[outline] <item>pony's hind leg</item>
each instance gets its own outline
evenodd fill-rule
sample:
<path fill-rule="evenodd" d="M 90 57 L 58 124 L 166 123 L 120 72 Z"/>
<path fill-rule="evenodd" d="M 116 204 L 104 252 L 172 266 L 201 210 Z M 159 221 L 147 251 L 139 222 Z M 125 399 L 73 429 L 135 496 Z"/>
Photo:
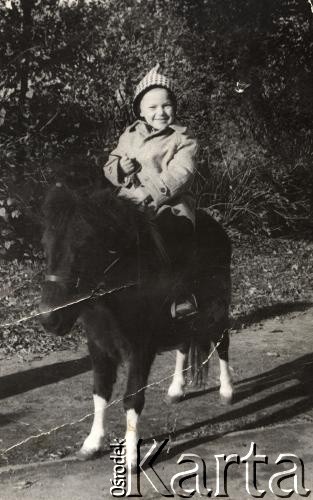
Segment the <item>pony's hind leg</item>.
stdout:
<path fill-rule="evenodd" d="M 84 460 L 92 459 L 96 456 L 102 448 L 104 435 L 106 431 L 105 426 L 105 416 L 107 404 L 111 397 L 113 386 L 116 379 L 117 364 L 116 361 L 101 352 L 98 347 L 92 344 L 89 344 L 89 350 L 92 362 L 94 379 L 94 392 L 93 396 L 94 406 L 94 413 L 92 426 L 90 432 L 78 453 L 78 457 Z"/>
<path fill-rule="evenodd" d="M 232 402 L 234 389 L 233 388 L 232 379 L 229 367 L 229 355 L 228 357 L 229 349 L 229 336 L 228 332 L 225 332 L 220 343 L 217 344 L 217 350 L 219 358 L 220 372 L 220 395 L 221 399 L 225 404 L 229 404 Z"/>
<path fill-rule="evenodd" d="M 140 352 L 132 354 L 130 358 L 128 375 L 127 388 L 124 397 L 124 409 L 126 413 L 126 432 L 125 436 L 126 446 L 126 458 L 128 467 L 133 468 L 137 465 L 137 453 L 138 431 L 139 418 L 143 408 L 145 400 L 145 390 L 150 370 L 154 357 L 154 353 L 148 351 L 144 353 Z"/>
<path fill-rule="evenodd" d="M 183 347 L 176 351 L 176 360 L 175 369 L 172 382 L 169 387 L 166 400 L 170 403 L 176 403 L 182 400 L 184 397 L 185 377 L 184 372 L 186 366 L 186 362 L 188 357 L 189 345 L 185 344 Z"/>

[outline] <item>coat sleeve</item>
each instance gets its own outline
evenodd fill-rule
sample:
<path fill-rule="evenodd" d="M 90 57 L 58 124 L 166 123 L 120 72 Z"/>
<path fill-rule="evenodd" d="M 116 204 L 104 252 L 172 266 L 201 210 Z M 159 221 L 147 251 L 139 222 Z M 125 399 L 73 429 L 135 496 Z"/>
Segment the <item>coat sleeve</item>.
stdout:
<path fill-rule="evenodd" d="M 154 206 L 157 208 L 179 194 L 187 190 L 196 172 L 196 157 L 198 149 L 198 144 L 195 138 L 187 133 L 183 134 L 180 134 L 176 152 L 167 165 L 167 168 L 163 170 L 159 176 L 155 176 L 144 183 L 144 190 L 152 197 Z"/>
<path fill-rule="evenodd" d="M 130 184 L 132 176 L 126 176 L 123 171 L 120 165 L 120 159 L 125 155 L 129 153 L 128 151 L 127 144 L 129 143 L 128 132 L 127 129 L 120 137 L 116 148 L 110 153 L 109 158 L 103 169 L 105 177 L 115 186 L 126 186 Z"/>

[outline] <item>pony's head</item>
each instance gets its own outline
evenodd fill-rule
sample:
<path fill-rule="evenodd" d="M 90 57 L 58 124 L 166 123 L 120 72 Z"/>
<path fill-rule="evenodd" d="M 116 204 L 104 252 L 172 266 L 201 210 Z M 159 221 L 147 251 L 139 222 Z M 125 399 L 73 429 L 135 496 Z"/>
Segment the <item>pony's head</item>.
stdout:
<path fill-rule="evenodd" d="M 42 324 L 49 331 L 58 335 L 63 335 L 69 331 L 80 314 L 83 306 L 100 284 L 104 286 L 112 283 L 112 268 L 116 263 L 121 275 L 115 277 L 115 282 L 117 286 L 128 279 L 129 268 L 127 263 L 137 249 L 136 238 L 140 232 L 141 244 L 145 246 L 145 232 L 149 241 L 147 218 L 130 203 L 117 197 L 109 190 L 104 190 L 94 193 L 92 197 L 85 199 L 64 186 L 59 186 L 52 189 L 48 194 L 43 207 L 44 219 L 44 232 L 42 240 L 46 256 L 46 275 L 42 290 L 41 303 L 40 307 Z M 117 262 L 122 260 L 122 266 Z"/>

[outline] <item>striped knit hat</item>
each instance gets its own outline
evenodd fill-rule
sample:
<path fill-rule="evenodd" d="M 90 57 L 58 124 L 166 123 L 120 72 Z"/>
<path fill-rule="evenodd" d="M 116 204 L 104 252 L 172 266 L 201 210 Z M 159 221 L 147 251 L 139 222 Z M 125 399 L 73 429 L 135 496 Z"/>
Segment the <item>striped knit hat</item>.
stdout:
<path fill-rule="evenodd" d="M 159 63 L 147 73 L 137 86 L 135 90 L 133 102 L 133 108 L 135 116 L 138 118 L 140 117 L 140 102 L 144 94 L 150 89 L 160 87 L 169 90 L 176 104 L 175 90 L 175 85 L 173 81 L 169 78 L 159 73 L 160 67 Z"/>

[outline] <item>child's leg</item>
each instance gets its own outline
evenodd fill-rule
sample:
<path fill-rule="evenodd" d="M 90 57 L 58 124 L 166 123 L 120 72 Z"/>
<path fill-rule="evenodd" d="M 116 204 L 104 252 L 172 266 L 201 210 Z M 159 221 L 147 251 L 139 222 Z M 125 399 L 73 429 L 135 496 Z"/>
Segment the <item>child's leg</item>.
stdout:
<path fill-rule="evenodd" d="M 192 257 L 194 249 L 194 228 L 190 220 L 186 217 L 173 215 L 172 210 L 169 208 L 162 212 L 156 219 L 156 223 L 161 236 L 164 242 L 165 248 L 168 254 L 174 272 L 181 273 L 187 269 Z"/>
<path fill-rule="evenodd" d="M 193 312 L 196 306 L 194 298 L 190 301 L 191 294 L 193 293 L 192 278 L 192 258 L 194 250 L 194 228 L 190 220 L 183 216 L 175 216 L 170 209 L 165 209 L 156 219 L 158 229 L 163 240 L 171 265 L 171 269 L 173 280 L 172 294 L 178 307 L 182 304 L 181 310 L 186 310 L 186 314 Z"/>

